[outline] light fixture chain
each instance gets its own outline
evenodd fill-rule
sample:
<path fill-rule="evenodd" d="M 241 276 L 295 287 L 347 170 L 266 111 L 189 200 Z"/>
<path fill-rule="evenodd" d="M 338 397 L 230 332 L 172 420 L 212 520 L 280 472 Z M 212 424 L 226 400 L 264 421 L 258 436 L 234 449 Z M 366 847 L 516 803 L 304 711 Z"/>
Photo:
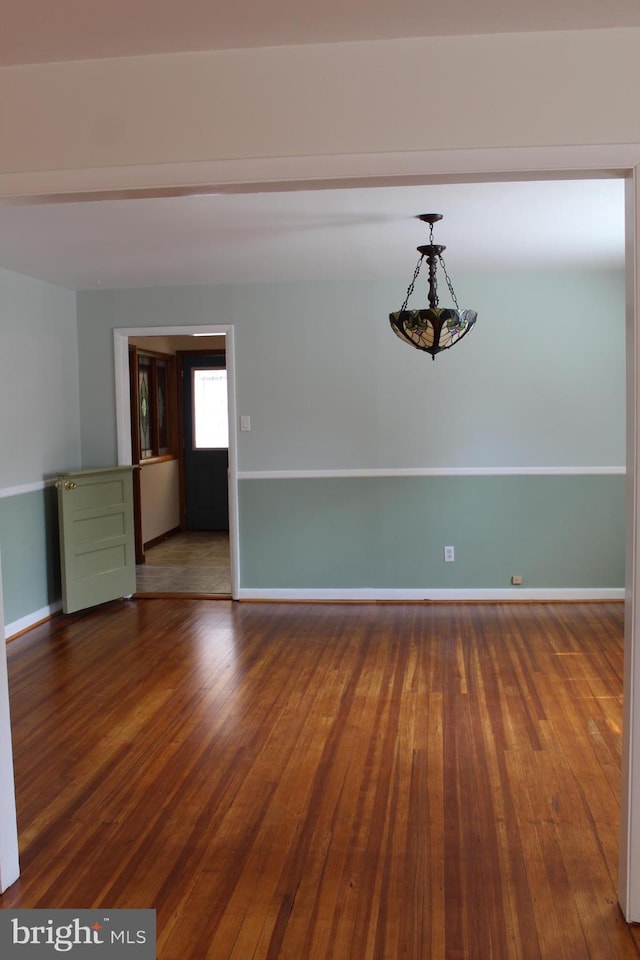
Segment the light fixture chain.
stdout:
<path fill-rule="evenodd" d="M 435 359 L 436 355 L 458 343 L 475 325 L 478 313 L 473 309 L 464 310 L 460 309 L 442 254 L 446 247 L 434 242 L 434 223 L 442 219 L 442 214 L 420 214 L 417 219 L 429 224 L 429 243 L 418 247 L 419 259 L 400 310 L 388 314 L 393 332 L 406 344 L 428 353 Z M 414 288 L 424 259 L 428 265 L 428 309 L 407 310 Z M 437 266 L 442 268 L 455 309 L 440 308 L 437 293 Z"/>
<path fill-rule="evenodd" d="M 421 255 L 417 263 L 412 280 L 409 285 L 406 296 L 401 308 L 401 312 L 406 310 L 409 300 L 414 290 L 415 285 L 421 268 L 424 255 Z"/>
<path fill-rule="evenodd" d="M 442 254 L 438 254 L 438 259 L 443 271 L 450 294 L 457 310 L 460 310 L 459 306 L 453 287 L 452 282 L 448 274 Z"/>

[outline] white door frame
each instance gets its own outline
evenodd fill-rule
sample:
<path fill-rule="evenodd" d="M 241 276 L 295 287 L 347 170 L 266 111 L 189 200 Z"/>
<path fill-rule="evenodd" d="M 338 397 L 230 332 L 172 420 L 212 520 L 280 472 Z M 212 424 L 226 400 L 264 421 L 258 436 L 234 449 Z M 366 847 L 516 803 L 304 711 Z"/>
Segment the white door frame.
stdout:
<path fill-rule="evenodd" d="M 10 716 L 6 645 L 4 641 L 4 629 L 0 636 L 3 645 L 0 653 L 0 829 L 0 894 L 18 879 L 20 873 L 19 862 L 18 839 Z M 1 568 L 0 567 L 0 625 L 4 627 Z"/>
<path fill-rule="evenodd" d="M 213 324 L 202 326 L 164 326 L 125 328 L 114 328 L 114 351 L 117 447 L 118 465 L 130 465 L 132 461 L 131 444 L 131 420 L 128 343 L 130 337 L 209 335 L 216 336 L 224 334 L 227 372 L 229 429 L 229 471 L 228 476 L 230 567 L 231 593 L 233 599 L 238 600 L 239 578 L 239 541 L 238 518 L 237 463 L 237 433 L 234 332 L 233 325 L 220 325 Z"/>
<path fill-rule="evenodd" d="M 638 432 L 640 428 L 640 271 L 637 264 L 640 251 L 640 165 L 627 168 L 626 236 L 627 332 L 626 358 L 627 366 L 627 517 L 624 702 L 618 898 L 627 922 L 640 922 L 640 472 Z M 127 337 L 193 333 L 228 333 L 231 359 L 230 384 L 230 537 L 232 545 L 232 595 L 237 600 L 239 584 L 239 564 L 235 394 L 233 326 L 134 328 L 114 331 L 116 350 L 116 408 L 118 420 L 118 463 L 131 463 Z M 579 175 L 588 179 L 591 170 L 583 168 Z M 496 174 L 494 179 L 498 181 L 505 175 Z"/>
<path fill-rule="evenodd" d="M 636 166 L 627 180 L 625 228 L 626 238 L 625 270 L 626 292 L 627 466 L 625 624 L 623 732 L 621 763 L 621 793 L 618 892 L 619 903 L 628 922 L 640 922 L 640 432 L 640 273 L 638 261 L 640 254 L 640 166 Z"/>

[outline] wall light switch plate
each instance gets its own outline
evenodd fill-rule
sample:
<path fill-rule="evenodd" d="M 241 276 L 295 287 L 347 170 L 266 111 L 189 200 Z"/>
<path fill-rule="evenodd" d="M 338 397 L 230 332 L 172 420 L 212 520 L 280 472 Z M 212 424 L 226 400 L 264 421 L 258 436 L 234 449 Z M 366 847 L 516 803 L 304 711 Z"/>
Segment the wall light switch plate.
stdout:
<path fill-rule="evenodd" d="M 240 417 L 240 431 L 251 431 L 251 420 L 250 416 L 245 415 Z"/>

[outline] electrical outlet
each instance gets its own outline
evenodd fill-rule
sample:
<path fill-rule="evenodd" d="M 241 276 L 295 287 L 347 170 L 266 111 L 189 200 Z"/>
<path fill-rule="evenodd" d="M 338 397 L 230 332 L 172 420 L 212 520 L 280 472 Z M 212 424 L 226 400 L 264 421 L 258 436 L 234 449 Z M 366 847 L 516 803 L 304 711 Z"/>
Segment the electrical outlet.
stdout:
<path fill-rule="evenodd" d="M 450 545 L 444 547 L 444 562 L 455 562 L 455 553 L 454 546 Z"/>
<path fill-rule="evenodd" d="M 519 575 L 512 575 L 511 578 L 511 584 L 514 585 L 522 585 L 523 583 L 523 576 Z"/>

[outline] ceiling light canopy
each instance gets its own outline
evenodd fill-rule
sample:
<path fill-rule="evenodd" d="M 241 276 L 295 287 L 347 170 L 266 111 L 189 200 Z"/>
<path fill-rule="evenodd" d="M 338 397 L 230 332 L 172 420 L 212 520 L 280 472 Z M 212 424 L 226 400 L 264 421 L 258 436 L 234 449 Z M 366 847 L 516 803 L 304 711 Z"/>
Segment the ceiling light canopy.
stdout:
<path fill-rule="evenodd" d="M 434 243 L 433 224 L 442 219 L 442 214 L 419 214 L 418 219 L 430 224 L 429 244 L 417 247 L 420 256 L 401 309 L 389 315 L 391 326 L 398 337 L 406 343 L 430 354 L 434 360 L 438 353 L 451 347 L 462 339 L 473 327 L 477 318 L 476 311 L 469 309 L 460 310 L 442 255 L 446 247 Z M 429 271 L 428 284 L 428 308 L 413 310 L 408 310 L 407 306 L 424 260 L 427 261 Z M 438 263 L 442 269 L 455 308 L 439 308 L 436 271 Z"/>

